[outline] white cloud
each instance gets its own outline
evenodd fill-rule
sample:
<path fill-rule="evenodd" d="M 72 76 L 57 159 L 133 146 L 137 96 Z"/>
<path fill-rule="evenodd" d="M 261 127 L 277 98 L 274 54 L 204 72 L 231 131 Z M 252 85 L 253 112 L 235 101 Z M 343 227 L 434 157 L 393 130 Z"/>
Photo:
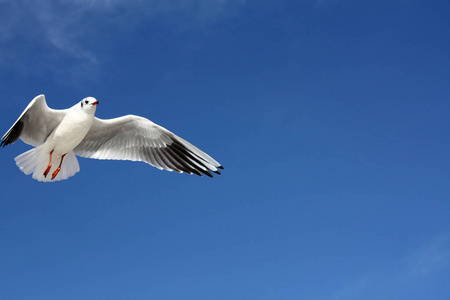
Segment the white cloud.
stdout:
<path fill-rule="evenodd" d="M 413 249 L 402 258 L 395 264 L 387 265 L 385 269 L 375 272 L 362 273 L 359 277 L 349 281 L 348 283 L 323 298 L 336 300 L 351 299 L 405 299 L 417 292 L 422 292 L 426 287 L 420 283 L 432 281 L 443 274 L 447 277 L 450 271 L 450 234 L 441 234 L 434 237 L 420 247 Z"/>
<path fill-rule="evenodd" d="M 110 28 L 126 27 L 126 30 L 132 30 L 144 20 L 151 18 L 160 18 L 164 20 L 175 20 L 165 22 L 171 26 L 189 27 L 189 24 L 213 22 L 235 11 L 244 4 L 245 0 L 129 0 L 0 0 L 0 16 L 2 23 L 0 27 L 0 54 L 4 57 L 11 57 L 18 54 L 10 51 L 10 45 L 18 40 L 26 44 L 44 48 L 55 55 L 69 58 L 88 65 L 94 65 L 98 63 L 99 57 L 93 50 L 86 47 L 81 42 L 85 36 L 95 31 L 96 18 L 102 18 L 108 20 Z M 180 15 L 183 20 L 190 20 L 178 26 L 176 21 Z M 176 14 L 177 18 L 171 16 Z"/>
<path fill-rule="evenodd" d="M 450 237 L 449 233 L 444 235 L 439 235 L 433 238 L 428 244 L 421 248 L 416 250 L 408 257 L 409 269 L 408 275 L 416 277 L 419 276 L 424 276 L 436 273 L 450 266 Z"/>

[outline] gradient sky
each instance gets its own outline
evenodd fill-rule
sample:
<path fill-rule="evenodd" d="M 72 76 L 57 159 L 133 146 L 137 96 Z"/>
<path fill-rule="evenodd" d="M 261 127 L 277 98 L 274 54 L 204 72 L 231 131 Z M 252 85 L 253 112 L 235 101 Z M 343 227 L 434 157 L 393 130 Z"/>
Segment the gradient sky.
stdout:
<path fill-rule="evenodd" d="M 31 147 L 20 141 L 1 150 L 0 253 L 0 299 L 434 299 L 450 299 L 450 3 L 446 1 L 410 0 L 348 1 L 314 0 L 179 0 L 175 1 L 81 0 L 0 0 L 0 131 L 6 132 L 29 102 L 38 94 L 44 93 L 51 108 L 67 108 L 89 95 L 100 100 L 96 115 L 103 119 L 129 114 L 142 115 L 183 137 L 224 164 L 223 174 L 212 179 L 159 170 L 144 163 L 79 159 L 81 171 L 67 181 L 42 184 L 23 174 L 16 166 L 13 158 Z"/>

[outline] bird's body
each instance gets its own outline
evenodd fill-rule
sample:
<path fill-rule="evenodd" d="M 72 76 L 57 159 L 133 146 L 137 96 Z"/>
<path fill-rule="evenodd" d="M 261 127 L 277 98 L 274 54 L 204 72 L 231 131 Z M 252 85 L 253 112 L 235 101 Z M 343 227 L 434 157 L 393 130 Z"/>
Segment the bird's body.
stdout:
<path fill-rule="evenodd" d="M 165 129 L 142 117 L 130 115 L 114 119 L 102 120 L 95 117 L 96 105 L 100 102 L 89 96 L 67 110 L 54 110 L 47 107 L 44 95 L 34 98 L 16 122 L 2 138 L 0 145 L 4 146 L 14 143 L 19 137 L 26 143 L 36 147 L 16 157 L 16 163 L 23 172 L 28 175 L 33 173 L 33 178 L 40 181 L 54 181 L 68 179 L 80 170 L 76 155 L 93 158 L 144 161 L 160 169 L 200 175 L 205 174 L 212 177 L 210 171 L 220 174 L 218 169 L 223 167 L 209 156 L 191 144 Z"/>
<path fill-rule="evenodd" d="M 81 105 L 76 105 L 69 109 L 66 115 L 58 126 L 47 139 L 44 145 L 51 147 L 56 153 L 63 154 L 72 150 L 83 140 L 93 124 L 95 111 L 86 111 L 79 107 Z"/>

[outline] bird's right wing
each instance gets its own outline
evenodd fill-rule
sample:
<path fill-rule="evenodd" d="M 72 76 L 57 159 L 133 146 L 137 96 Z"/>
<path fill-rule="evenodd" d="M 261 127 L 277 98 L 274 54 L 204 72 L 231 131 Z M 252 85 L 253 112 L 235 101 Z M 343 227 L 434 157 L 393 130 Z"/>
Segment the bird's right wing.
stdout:
<path fill-rule="evenodd" d="M 44 143 L 47 138 L 63 119 L 67 110 L 55 110 L 48 107 L 46 103 L 44 95 L 39 95 L 31 101 L 17 120 L 9 130 L 4 134 L 0 143 L 0 146 L 4 146 L 15 143 L 19 137 L 26 143 L 35 147 Z"/>

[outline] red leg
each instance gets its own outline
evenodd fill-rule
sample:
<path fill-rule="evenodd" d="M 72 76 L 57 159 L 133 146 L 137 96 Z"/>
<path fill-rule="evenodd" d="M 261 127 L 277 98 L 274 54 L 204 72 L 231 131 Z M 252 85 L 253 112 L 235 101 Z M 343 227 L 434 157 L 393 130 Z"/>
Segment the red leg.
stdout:
<path fill-rule="evenodd" d="M 45 178 L 47 176 L 52 166 L 52 157 L 53 149 L 50 153 L 50 160 L 47 168 L 44 172 L 43 174 Z"/>
<path fill-rule="evenodd" d="M 62 155 L 60 163 L 57 169 L 53 172 L 52 177 L 51 179 L 53 180 L 57 175 L 61 169 L 61 166 L 64 158 L 66 154 L 65 154 L 63 155 Z"/>

